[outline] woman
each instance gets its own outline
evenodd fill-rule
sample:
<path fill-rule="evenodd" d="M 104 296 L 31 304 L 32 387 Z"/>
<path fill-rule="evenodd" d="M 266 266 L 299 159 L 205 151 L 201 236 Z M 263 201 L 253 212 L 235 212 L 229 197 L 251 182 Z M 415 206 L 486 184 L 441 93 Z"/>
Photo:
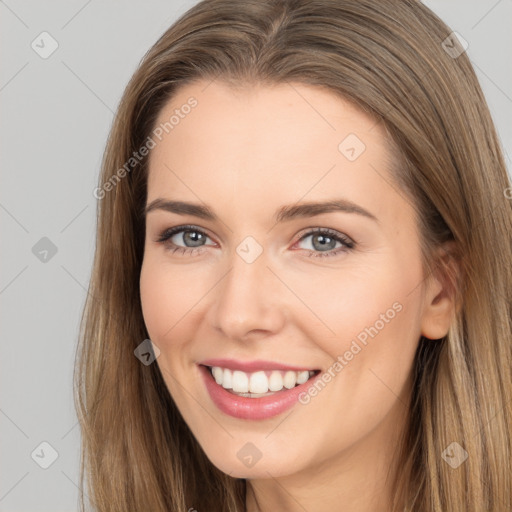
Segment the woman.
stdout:
<path fill-rule="evenodd" d="M 84 313 L 76 377 L 77 407 L 82 429 L 82 479 L 87 474 L 89 496 L 97 510 L 206 511 L 334 510 L 353 511 L 503 511 L 512 509 L 511 242 L 512 219 L 510 185 L 498 139 L 483 94 L 462 45 L 446 25 L 421 3 L 411 0 L 246 1 L 205 0 L 187 12 L 153 45 L 126 88 L 108 142 L 96 196 L 99 200 L 97 244 L 89 296 Z"/>

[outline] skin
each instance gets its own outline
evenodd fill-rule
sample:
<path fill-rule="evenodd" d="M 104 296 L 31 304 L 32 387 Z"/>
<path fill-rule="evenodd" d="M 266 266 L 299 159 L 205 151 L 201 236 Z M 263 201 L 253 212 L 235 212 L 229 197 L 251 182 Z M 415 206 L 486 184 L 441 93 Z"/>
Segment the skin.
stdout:
<path fill-rule="evenodd" d="M 420 239 L 412 205 L 391 182 L 389 142 L 381 126 L 361 111 L 322 88 L 298 84 L 271 86 L 256 85 L 237 91 L 219 81 L 188 84 L 161 111 L 157 124 L 164 122 L 193 95 L 199 105 L 150 151 L 147 203 L 159 198 L 205 203 L 220 217 L 218 222 L 156 209 L 147 214 L 145 251 L 140 280 L 143 314 L 150 337 L 161 352 L 157 360 L 168 388 L 183 417 L 212 463 L 226 474 L 248 480 L 247 508 L 249 512 L 339 510 L 354 512 L 390 510 L 390 480 L 395 470 L 393 453 L 406 417 L 414 354 L 421 334 L 434 340 L 447 334 L 454 307 L 439 276 L 424 276 L 420 258 Z M 278 417 L 256 421 L 232 418 L 216 408 L 202 382 L 196 363 L 214 356 L 245 360 L 262 359 L 327 371 L 365 328 L 371 326 L 397 302 L 403 307 L 307 405 L 298 404 Z M 374 214 L 378 221 L 354 213 L 334 212 L 276 223 L 273 215 L 282 205 L 346 198 Z M 163 230 L 191 223 L 206 233 L 202 247 L 194 253 L 170 252 L 171 241 L 156 242 Z M 354 248 L 333 254 L 343 244 L 331 242 L 324 250 L 311 228 L 329 228 L 355 242 Z M 352 132 L 367 146 L 356 160 L 350 162 L 337 146 Z M 261 255 L 250 265 L 236 253 L 236 247 L 249 235 L 264 249 Z M 263 454 L 254 466 L 248 469 L 236 454 L 249 441 Z M 195 247 L 182 231 L 171 238 L 177 246 Z"/>

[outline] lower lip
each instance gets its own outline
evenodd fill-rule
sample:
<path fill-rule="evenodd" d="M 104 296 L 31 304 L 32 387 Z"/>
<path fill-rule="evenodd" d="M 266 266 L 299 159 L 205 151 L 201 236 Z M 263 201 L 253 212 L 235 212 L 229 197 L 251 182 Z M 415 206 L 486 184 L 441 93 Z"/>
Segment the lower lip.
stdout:
<path fill-rule="evenodd" d="M 274 417 L 293 407 L 298 400 L 299 395 L 312 385 L 312 383 L 320 373 L 310 378 L 308 381 L 293 388 L 277 392 L 273 395 L 257 398 L 250 398 L 239 396 L 229 392 L 221 386 L 217 384 L 207 367 L 200 365 L 198 366 L 210 396 L 215 405 L 223 412 L 235 418 L 253 420 L 261 420 Z"/>

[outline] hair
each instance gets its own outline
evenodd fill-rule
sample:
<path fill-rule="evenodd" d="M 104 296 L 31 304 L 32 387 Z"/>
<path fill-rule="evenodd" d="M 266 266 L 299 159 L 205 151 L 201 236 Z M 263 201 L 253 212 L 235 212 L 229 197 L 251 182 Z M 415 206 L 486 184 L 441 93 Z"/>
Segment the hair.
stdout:
<path fill-rule="evenodd" d="M 444 42 L 452 30 L 425 6 L 416 0 L 203 0 L 180 17 L 147 52 L 127 86 L 113 122 L 103 158 L 99 187 L 104 187 L 150 136 L 159 114 L 178 89 L 198 80 L 221 80 L 234 88 L 295 83 L 320 87 L 355 105 L 382 125 L 393 151 L 392 177 L 401 192 L 412 201 L 419 229 L 425 275 L 439 271 L 458 304 L 448 334 L 440 340 L 420 339 L 413 367 L 413 382 L 408 421 L 397 453 L 399 472 L 392 483 L 395 510 L 403 503 L 416 512 L 475 512 L 512 510 L 512 242 L 512 205 L 505 192 L 510 185 L 500 143 L 483 94 L 467 54 L 451 55 Z M 156 364 L 145 366 L 134 355 L 134 350 L 148 336 L 141 309 L 139 285 L 145 238 L 144 208 L 147 192 L 148 159 L 142 159 L 98 200 L 96 246 L 87 299 L 82 316 L 74 379 L 76 407 L 82 434 L 80 474 L 80 504 L 84 510 L 84 476 L 91 503 L 100 512 L 124 510 L 162 512 L 187 510 L 245 512 L 246 480 L 227 476 L 211 463 L 179 413 Z M 455 470 L 442 459 L 442 452 L 454 441 L 467 451 L 468 459 Z"/>

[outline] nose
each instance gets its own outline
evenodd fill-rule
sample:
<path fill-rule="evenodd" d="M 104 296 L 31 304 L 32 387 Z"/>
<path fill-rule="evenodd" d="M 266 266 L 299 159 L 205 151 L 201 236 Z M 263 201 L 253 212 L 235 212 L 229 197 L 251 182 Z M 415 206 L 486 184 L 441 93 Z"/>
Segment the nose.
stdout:
<path fill-rule="evenodd" d="M 264 250 L 253 262 L 248 262 L 234 250 L 229 261 L 230 267 L 216 288 L 213 304 L 210 309 L 210 323 L 217 330 L 222 333 L 223 337 L 239 341 L 247 341 L 254 338 L 266 337 L 280 331 L 284 325 L 286 314 L 286 289 L 270 268 L 268 259 Z"/>

